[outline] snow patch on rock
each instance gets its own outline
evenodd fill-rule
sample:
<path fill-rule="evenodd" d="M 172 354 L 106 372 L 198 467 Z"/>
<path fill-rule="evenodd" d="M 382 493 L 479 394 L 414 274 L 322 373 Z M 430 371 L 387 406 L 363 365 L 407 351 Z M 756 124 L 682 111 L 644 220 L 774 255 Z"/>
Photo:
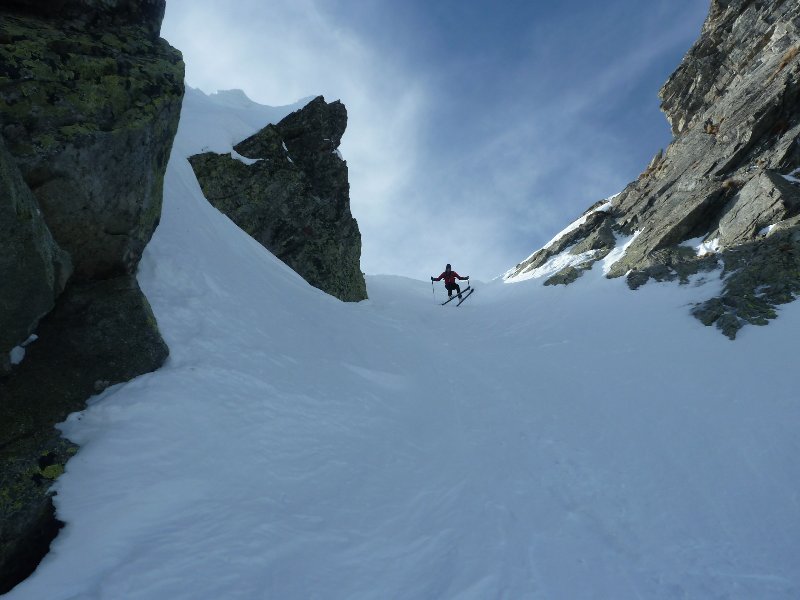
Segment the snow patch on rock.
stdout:
<path fill-rule="evenodd" d="M 641 232 L 641 230 L 636 230 L 631 236 L 620 236 L 614 235 L 617 239 L 617 243 L 615 247 L 603 260 L 602 267 L 604 275 L 608 275 L 610 272 L 614 264 L 623 258 L 628 248 L 638 236 Z"/>

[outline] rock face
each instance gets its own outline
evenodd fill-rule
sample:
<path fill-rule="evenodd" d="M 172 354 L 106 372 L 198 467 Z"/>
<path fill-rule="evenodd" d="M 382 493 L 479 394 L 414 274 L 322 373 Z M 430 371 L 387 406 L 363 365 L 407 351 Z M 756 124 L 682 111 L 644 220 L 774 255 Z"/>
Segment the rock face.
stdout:
<path fill-rule="evenodd" d="M 46 552 L 59 527 L 53 516 L 53 507 L 48 489 L 77 448 L 61 437 L 53 425 L 64 420 L 68 414 L 84 407 L 86 399 L 111 385 L 125 381 L 160 367 L 169 353 L 160 335 L 152 312 L 133 275 L 120 277 L 88 283 L 70 284 L 60 298 L 55 309 L 43 319 L 37 331 L 39 339 L 28 347 L 25 359 L 15 370 L 12 376 L 0 379 L 0 514 L 4 526 L 0 530 L 0 590 L 5 591 L 29 575 Z"/>
<path fill-rule="evenodd" d="M 10 369 L 9 354 L 12 348 L 25 341 L 33 332 L 39 320 L 52 309 L 71 272 L 71 259 L 54 241 L 40 213 L 36 199 L 25 184 L 11 156 L 0 138 L 0 247 L 4 248 L 0 256 L 0 272 L 3 278 L 0 288 L 0 373 Z"/>
<path fill-rule="evenodd" d="M 152 37 L 157 38 L 164 15 L 165 5 L 164 0 L 5 0 L 4 4 L 9 11 L 29 14 L 43 19 L 55 19 L 73 28 L 85 30 L 102 28 L 107 29 L 117 28 L 121 26 L 132 25 L 143 28 Z"/>
<path fill-rule="evenodd" d="M 764 324 L 776 315 L 774 307 L 800 293 L 800 187 L 796 177 L 800 165 L 800 5 L 795 1 L 714 0 L 700 37 L 661 91 L 662 106 L 676 137 L 665 152 L 657 154 L 646 170 L 615 199 L 607 212 L 592 213 L 585 224 L 518 265 L 507 276 L 514 277 L 539 266 L 563 250 L 576 256 L 590 248 L 596 251 L 579 264 L 585 270 L 615 247 L 616 239 L 625 235 L 630 243 L 622 258 L 611 267 L 609 277 L 626 276 L 632 289 L 652 278 L 685 280 L 695 272 L 720 269 L 726 282 L 722 295 L 696 308 L 694 312 L 705 324 L 715 324 L 732 339 L 745 323 Z"/>
<path fill-rule="evenodd" d="M 183 65 L 180 54 L 154 35 L 151 11 L 163 13 L 164 2 L 102 2 L 95 0 L 88 2 L 17 2 L 3 12 L 0 27 L 0 111 L 3 135 L 29 187 L 33 191 L 56 241 L 72 256 L 76 278 L 93 279 L 134 272 L 143 248 L 155 229 L 160 213 L 164 172 L 177 125 L 183 90 Z M 63 4 L 77 20 L 62 21 L 53 10 L 55 4 Z M 138 23 L 135 17 L 147 15 L 148 20 Z"/>
<path fill-rule="evenodd" d="M 60 524 L 54 518 L 49 488 L 76 447 L 61 438 L 54 426 L 107 386 L 159 368 L 169 353 L 133 274 L 161 215 L 162 183 L 184 93 L 182 56 L 159 37 L 165 0 L 9 0 L 0 7 L 0 595 L 30 574 L 46 551 Z M 10 365 L 8 352 L 35 331 L 37 337 Z"/>
<path fill-rule="evenodd" d="M 233 148 L 243 158 L 207 153 L 192 156 L 190 161 L 206 198 L 240 227 L 314 286 L 344 301 L 359 301 L 367 298 L 365 281 L 360 268 L 361 239 L 357 223 L 350 211 L 347 167 L 337 150 L 346 127 L 348 113 L 341 102 L 327 103 L 319 96 L 302 109 L 289 115 L 276 125 L 269 125 Z"/>

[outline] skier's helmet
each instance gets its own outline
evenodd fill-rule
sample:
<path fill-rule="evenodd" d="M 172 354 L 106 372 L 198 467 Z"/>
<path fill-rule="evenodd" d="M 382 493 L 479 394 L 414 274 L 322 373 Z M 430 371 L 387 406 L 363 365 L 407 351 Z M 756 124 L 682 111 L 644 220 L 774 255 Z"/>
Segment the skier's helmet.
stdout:
<path fill-rule="evenodd" d="M 451 266 L 452 265 L 448 264 L 446 266 L 446 271 L 450 271 L 451 270 Z"/>

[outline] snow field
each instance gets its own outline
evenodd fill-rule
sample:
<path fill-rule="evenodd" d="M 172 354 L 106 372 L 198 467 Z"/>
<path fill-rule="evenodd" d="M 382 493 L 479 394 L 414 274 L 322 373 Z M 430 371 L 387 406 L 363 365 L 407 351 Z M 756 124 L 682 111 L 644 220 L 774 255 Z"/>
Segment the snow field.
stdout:
<path fill-rule="evenodd" d="M 769 328 L 744 328 L 735 344 L 689 316 L 689 305 L 712 294 L 713 276 L 689 286 L 650 284 L 632 293 L 621 280 L 604 280 L 599 264 L 570 287 L 544 287 L 536 282 L 475 284 L 476 293 L 460 307 L 442 306 L 443 287 L 432 293 L 428 283 L 390 276 L 368 277 L 369 301 L 347 305 L 313 289 L 204 201 L 185 157 L 209 144 L 222 151 L 263 124 L 263 107 L 243 105 L 235 123 L 224 121 L 231 108 L 193 94 L 193 113 L 184 116 L 167 175 L 164 216 L 143 260 L 139 276 L 172 354 L 162 370 L 107 390 L 61 427 L 82 448 L 55 485 L 58 515 L 67 524 L 37 572 L 5 597 L 12 599 L 436 599 L 743 598 L 784 599 L 800 597 L 800 439 L 797 434 L 800 411 L 794 370 L 787 367 L 800 325 L 800 305 L 787 305 Z M 229 129 L 203 128 L 211 120 Z"/>

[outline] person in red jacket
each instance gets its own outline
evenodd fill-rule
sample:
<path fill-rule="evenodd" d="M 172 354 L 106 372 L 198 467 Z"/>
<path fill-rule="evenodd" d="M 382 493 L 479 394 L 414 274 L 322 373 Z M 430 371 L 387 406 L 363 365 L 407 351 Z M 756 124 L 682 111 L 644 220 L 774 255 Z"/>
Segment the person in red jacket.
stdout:
<path fill-rule="evenodd" d="M 437 277 L 431 276 L 431 281 L 438 281 L 444 279 L 445 285 L 448 292 L 448 296 L 451 297 L 454 290 L 456 291 L 460 300 L 461 297 L 461 291 L 460 286 L 456 283 L 456 279 L 463 280 L 469 280 L 469 276 L 463 277 L 451 269 L 451 265 L 447 264 L 444 272 Z"/>

